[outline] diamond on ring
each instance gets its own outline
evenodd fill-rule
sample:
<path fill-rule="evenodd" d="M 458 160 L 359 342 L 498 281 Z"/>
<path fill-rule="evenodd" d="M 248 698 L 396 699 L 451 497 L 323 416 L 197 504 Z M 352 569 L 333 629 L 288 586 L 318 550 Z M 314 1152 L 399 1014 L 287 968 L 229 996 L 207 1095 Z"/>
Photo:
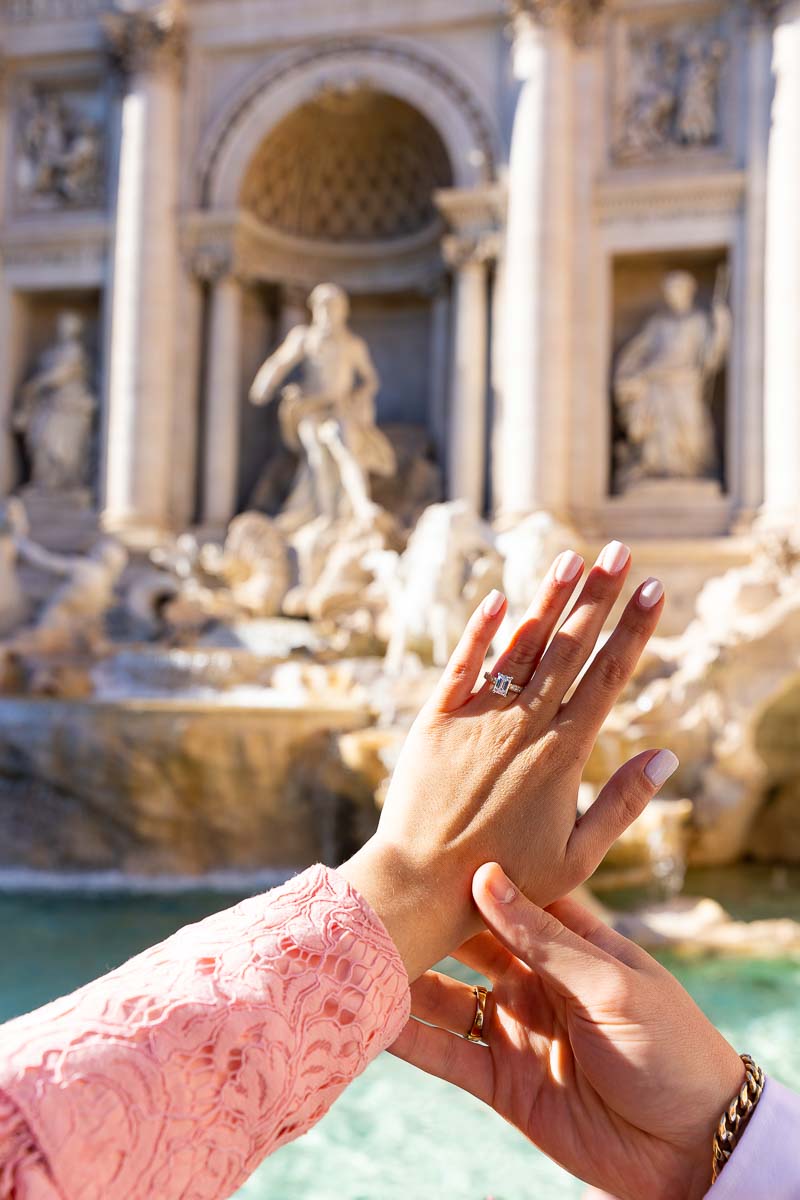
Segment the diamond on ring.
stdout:
<path fill-rule="evenodd" d="M 484 672 L 484 678 L 492 684 L 491 691 L 494 694 L 505 698 L 511 693 L 519 694 L 523 690 L 520 686 L 515 684 L 512 677 L 502 673 L 493 674 L 489 672 Z"/>

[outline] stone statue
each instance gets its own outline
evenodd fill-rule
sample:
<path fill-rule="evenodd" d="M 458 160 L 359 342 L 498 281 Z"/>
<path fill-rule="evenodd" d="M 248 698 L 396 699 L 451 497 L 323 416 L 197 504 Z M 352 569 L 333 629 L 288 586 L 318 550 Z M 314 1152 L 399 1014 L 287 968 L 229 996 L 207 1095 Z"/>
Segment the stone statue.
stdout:
<path fill-rule="evenodd" d="M 234 609 L 243 615 L 258 618 L 272 617 L 278 614 L 290 584 L 289 564 L 285 541 L 272 521 L 262 513 L 244 512 L 230 523 L 223 548 L 211 542 L 206 544 L 200 550 L 200 564 L 207 574 L 222 582 L 227 587 Z"/>
<path fill-rule="evenodd" d="M 32 484 L 43 491 L 60 493 L 82 489 L 87 483 L 93 423 L 97 403 L 89 385 L 90 361 L 82 343 L 83 323 L 81 317 L 72 312 L 62 312 L 58 318 L 57 341 L 44 352 L 34 375 L 22 388 L 13 421 L 13 430 L 22 435 L 30 465 Z"/>
<path fill-rule="evenodd" d="M 21 107 L 17 179 L 19 194 L 28 198 L 34 207 L 57 207 L 61 206 L 90 207 L 102 202 L 103 167 L 103 141 L 100 126 L 82 116 L 59 95 L 51 91 L 31 90 Z"/>
<path fill-rule="evenodd" d="M 731 337 L 731 313 L 724 296 L 727 286 L 726 272 L 720 272 L 710 315 L 694 306 L 698 283 L 688 271 L 669 272 L 662 284 L 668 312 L 651 317 L 640 332 L 621 350 L 613 377 L 617 415 L 626 440 L 618 447 L 617 482 L 623 489 L 643 479 L 685 478 L 696 479 L 713 478 L 717 469 L 715 435 L 709 400 L 709 388 L 725 360 Z"/>
<path fill-rule="evenodd" d="M 296 326 L 260 369 L 251 388 L 250 401 L 258 406 L 267 404 L 295 368 L 301 368 L 301 383 L 283 387 L 278 416 L 285 443 L 303 457 L 290 497 L 278 522 L 287 533 L 321 516 L 331 521 L 351 515 L 369 522 L 374 507 L 369 490 L 369 475 L 390 476 L 397 469 L 393 446 L 375 424 L 375 400 L 380 381 L 365 342 L 351 332 L 347 325 L 349 306 L 345 292 L 334 284 L 321 284 L 310 295 L 311 324 Z"/>
<path fill-rule="evenodd" d="M 16 536 L 16 546 L 19 557 L 44 572 L 63 578 L 63 582 L 45 606 L 34 627 L 19 634 L 12 643 L 13 649 L 20 654 L 67 654 L 80 652 L 99 653 L 105 648 L 104 618 L 115 602 L 115 590 L 128 562 L 127 552 L 121 544 L 111 538 L 104 538 L 97 542 L 87 556 L 55 554 L 32 541 L 26 534 Z"/>
<path fill-rule="evenodd" d="M 714 38 L 709 45 L 702 39 L 696 38 L 689 42 L 686 53 L 686 71 L 680 95 L 677 117 L 677 132 L 683 144 L 700 146 L 713 144 L 718 139 L 719 90 L 722 67 L 727 55 L 727 46 L 720 40 Z"/>
<path fill-rule="evenodd" d="M 481 598 L 494 588 L 502 588 L 503 565 L 491 529 L 474 511 L 466 501 L 457 500 L 431 506 L 423 513 L 393 574 L 383 573 L 389 600 L 387 628 L 388 633 L 387 670 L 400 671 L 407 650 L 422 648 L 431 654 L 434 664 L 440 667 L 447 663 L 469 616 Z"/>
<path fill-rule="evenodd" d="M 17 571 L 17 536 L 27 531 L 27 518 L 21 502 L 15 498 L 8 498 L 0 515 L 0 637 L 6 637 L 13 632 L 23 623 L 27 609 L 26 599 Z"/>

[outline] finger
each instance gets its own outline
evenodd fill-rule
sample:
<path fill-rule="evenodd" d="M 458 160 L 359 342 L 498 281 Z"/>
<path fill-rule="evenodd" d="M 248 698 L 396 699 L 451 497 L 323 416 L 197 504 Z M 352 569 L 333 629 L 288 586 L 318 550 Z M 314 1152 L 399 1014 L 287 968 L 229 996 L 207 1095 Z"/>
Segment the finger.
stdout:
<path fill-rule="evenodd" d="M 559 710 L 565 695 L 589 659 L 607 618 L 618 598 L 630 568 L 630 549 L 619 542 L 611 542 L 603 550 L 587 578 L 577 603 L 553 639 L 521 698 L 524 703 L 536 707 L 546 721 L 551 720 Z"/>
<path fill-rule="evenodd" d="M 585 732 L 587 741 L 593 742 L 606 718 L 632 676 L 640 657 L 656 628 L 664 608 L 664 588 L 659 580 L 650 578 L 639 587 L 625 609 L 616 628 L 591 665 L 572 696 L 564 706 L 560 719 Z"/>
<path fill-rule="evenodd" d="M 568 841 L 565 854 L 568 872 L 578 882 L 582 882 L 594 872 L 614 842 L 641 813 L 653 796 L 679 766 L 679 760 L 670 750 L 650 751 L 640 753 L 619 768 L 600 792 L 591 807 L 578 819 Z"/>
<path fill-rule="evenodd" d="M 584 567 L 584 559 L 569 549 L 558 556 L 540 585 L 532 602 L 507 648 L 496 662 L 492 672 L 508 675 L 518 684 L 524 685 L 529 681 L 565 608 Z M 492 685 L 487 682 L 474 698 L 480 707 L 497 706 L 498 698 L 492 692 Z M 510 693 L 507 699 L 509 704 L 516 700 L 517 693 Z"/>
<path fill-rule="evenodd" d="M 418 1019 L 465 1037 L 472 1028 L 476 1013 L 477 1002 L 474 987 L 437 972 L 428 971 L 414 982 L 411 987 L 412 1015 Z"/>
<path fill-rule="evenodd" d="M 486 597 L 472 615 L 444 671 L 434 695 L 434 701 L 442 711 L 452 711 L 461 707 L 471 696 L 492 641 L 501 624 L 506 605 L 505 597 L 496 589 Z"/>
<path fill-rule="evenodd" d="M 570 897 L 566 897 L 548 906 L 548 910 L 566 927 L 629 967 L 643 966 L 647 962 L 652 961 L 644 950 L 617 931 L 613 929 L 593 913 Z"/>
<path fill-rule="evenodd" d="M 452 955 L 457 961 L 478 972 L 491 982 L 495 984 L 506 978 L 513 969 L 520 965 L 512 954 L 487 930 L 464 942 Z"/>
<path fill-rule="evenodd" d="M 493 1092 L 493 1069 L 491 1056 L 484 1047 L 442 1030 L 411 1019 L 398 1038 L 389 1049 L 391 1053 L 430 1074 L 445 1080 L 469 1092 L 485 1103 L 490 1105 Z"/>
<path fill-rule="evenodd" d="M 567 928 L 556 916 L 528 901 L 508 879 L 497 863 L 489 863 L 478 869 L 473 879 L 473 896 L 477 906 L 488 926 L 499 940 L 516 956 L 544 978 L 561 995 L 568 999 L 588 1002 L 605 975 L 621 969 L 621 964 L 606 952 Z"/>

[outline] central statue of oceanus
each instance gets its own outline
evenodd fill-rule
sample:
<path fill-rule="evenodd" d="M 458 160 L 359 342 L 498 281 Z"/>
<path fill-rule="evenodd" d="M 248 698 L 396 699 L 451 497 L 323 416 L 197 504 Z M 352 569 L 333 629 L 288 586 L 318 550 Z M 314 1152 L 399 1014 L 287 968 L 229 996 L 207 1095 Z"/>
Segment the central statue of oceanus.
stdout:
<path fill-rule="evenodd" d="M 376 423 L 375 400 L 380 380 L 365 342 L 348 328 L 349 301 L 343 289 L 329 283 L 317 286 L 310 295 L 311 324 L 293 327 L 283 342 L 259 369 L 250 392 L 250 400 L 256 406 L 266 405 L 282 386 L 278 418 L 285 443 L 302 457 L 292 490 L 278 522 L 287 534 L 320 517 L 332 522 L 351 515 L 368 521 L 374 515 L 369 486 L 369 475 L 390 476 L 397 470 L 394 450 Z M 282 387 L 292 371 L 300 367 L 300 382 Z"/>

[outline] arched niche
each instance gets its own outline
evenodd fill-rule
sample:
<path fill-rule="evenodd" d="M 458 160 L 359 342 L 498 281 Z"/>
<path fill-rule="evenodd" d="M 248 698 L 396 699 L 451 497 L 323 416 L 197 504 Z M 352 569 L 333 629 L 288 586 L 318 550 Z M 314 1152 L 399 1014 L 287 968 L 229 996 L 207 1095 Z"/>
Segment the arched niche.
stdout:
<path fill-rule="evenodd" d="M 454 187 L 469 189 L 493 179 L 498 155 L 498 136 L 468 82 L 459 78 L 452 67 L 406 43 L 367 39 L 344 43 L 332 42 L 301 53 L 289 54 L 258 69 L 233 98 L 208 133 L 198 159 L 197 183 L 199 207 L 228 212 L 236 210 L 244 179 L 267 134 L 287 116 L 324 92 L 345 92 L 356 87 L 381 92 L 410 104 L 425 117 L 441 138 L 451 165 Z"/>

